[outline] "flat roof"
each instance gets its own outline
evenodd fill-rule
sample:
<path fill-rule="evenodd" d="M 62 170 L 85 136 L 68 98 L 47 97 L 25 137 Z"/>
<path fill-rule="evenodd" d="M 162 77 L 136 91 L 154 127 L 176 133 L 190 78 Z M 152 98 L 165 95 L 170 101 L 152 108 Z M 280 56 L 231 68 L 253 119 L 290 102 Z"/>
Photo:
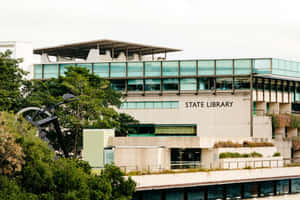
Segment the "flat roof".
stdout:
<path fill-rule="evenodd" d="M 182 51 L 181 49 L 177 49 L 165 47 L 156 46 L 140 44 L 107 39 L 103 39 L 101 40 L 96 40 L 83 42 L 73 43 L 55 46 L 35 49 L 33 51 L 34 54 L 41 54 L 45 53 L 51 56 L 56 56 L 58 55 L 64 57 L 76 58 L 80 58 L 85 59 L 88 55 L 90 49 L 96 49 L 98 48 L 102 51 L 100 52 L 114 49 L 115 56 L 122 52 L 126 53 L 128 50 L 128 55 L 137 54 L 144 55 L 148 55 L 162 53 L 175 52 Z"/>

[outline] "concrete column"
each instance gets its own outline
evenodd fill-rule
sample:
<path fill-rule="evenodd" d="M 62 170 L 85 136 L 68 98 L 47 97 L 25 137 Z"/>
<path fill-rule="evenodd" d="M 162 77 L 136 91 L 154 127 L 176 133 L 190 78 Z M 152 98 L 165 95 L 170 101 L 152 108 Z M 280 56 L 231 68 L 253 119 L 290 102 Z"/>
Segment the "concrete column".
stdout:
<path fill-rule="evenodd" d="M 275 131 L 275 138 L 277 139 L 281 139 L 285 137 L 285 128 L 276 128 Z"/>
<path fill-rule="evenodd" d="M 266 102 L 256 102 L 256 115 L 259 116 L 264 116 L 266 113 L 267 112 L 266 107 Z"/>
<path fill-rule="evenodd" d="M 282 113 L 291 113 L 291 106 L 292 108 L 291 103 L 280 103 L 279 108 L 279 112 Z"/>
<path fill-rule="evenodd" d="M 269 110 L 270 114 L 278 114 L 279 112 L 279 103 L 269 103 Z"/>
<path fill-rule="evenodd" d="M 288 128 L 287 135 L 289 138 L 297 136 L 298 132 L 298 129 L 296 128 Z"/>

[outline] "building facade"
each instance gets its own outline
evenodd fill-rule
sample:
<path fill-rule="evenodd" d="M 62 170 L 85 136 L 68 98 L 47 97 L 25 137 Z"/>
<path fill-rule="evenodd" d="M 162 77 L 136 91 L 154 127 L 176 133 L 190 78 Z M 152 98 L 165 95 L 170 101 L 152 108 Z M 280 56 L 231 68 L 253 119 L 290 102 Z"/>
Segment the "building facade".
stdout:
<path fill-rule="evenodd" d="M 224 141 L 242 143 L 246 141 L 261 142 L 272 142 L 284 158 L 292 158 L 292 146 L 290 141 L 285 139 L 300 135 L 300 128 L 287 124 L 280 126 L 274 126 L 274 116 L 297 114 L 300 110 L 300 63 L 292 61 L 270 58 L 260 58 L 193 60 L 167 60 L 166 54 L 180 50 L 175 49 L 108 40 L 99 40 L 90 42 L 71 44 L 34 50 L 35 54 L 41 54 L 41 63 L 34 65 L 34 79 L 42 79 L 63 76 L 67 66 L 73 65 L 87 68 L 92 73 L 109 80 L 112 88 L 125 94 L 126 98 L 118 111 L 129 114 L 139 120 L 140 124 L 134 126 L 135 132 L 125 137 L 113 137 L 110 144 L 114 153 L 114 161 L 117 165 L 135 169 L 139 169 L 171 168 L 173 163 L 182 162 L 199 162 L 204 165 L 211 165 L 212 161 L 218 159 L 213 150 L 217 142 Z M 50 62 L 47 56 L 57 56 L 57 62 Z"/>

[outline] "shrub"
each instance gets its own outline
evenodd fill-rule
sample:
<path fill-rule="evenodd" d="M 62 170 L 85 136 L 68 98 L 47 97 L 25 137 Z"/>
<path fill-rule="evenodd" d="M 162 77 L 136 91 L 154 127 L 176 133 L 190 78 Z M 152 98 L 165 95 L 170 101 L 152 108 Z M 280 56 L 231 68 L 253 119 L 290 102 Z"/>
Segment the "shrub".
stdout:
<path fill-rule="evenodd" d="M 279 157 L 280 155 L 280 153 L 279 152 L 275 152 L 273 155 L 273 157 Z"/>
<path fill-rule="evenodd" d="M 269 142 L 256 142 L 244 141 L 243 144 L 237 143 L 235 143 L 231 141 L 222 141 L 218 142 L 214 144 L 214 148 L 231 148 L 248 147 L 273 147 L 274 145 L 273 143 Z"/>
<path fill-rule="evenodd" d="M 249 154 L 245 153 L 246 154 L 241 154 L 237 152 L 222 152 L 224 153 L 220 153 L 219 156 L 220 159 L 229 158 L 245 158 L 254 157 L 252 158 L 258 157 L 262 157 L 262 154 L 261 154 L 257 152 L 253 152 Z"/>
<path fill-rule="evenodd" d="M 262 154 L 261 154 L 257 152 L 253 152 L 249 155 L 251 155 L 251 157 L 262 157 Z"/>

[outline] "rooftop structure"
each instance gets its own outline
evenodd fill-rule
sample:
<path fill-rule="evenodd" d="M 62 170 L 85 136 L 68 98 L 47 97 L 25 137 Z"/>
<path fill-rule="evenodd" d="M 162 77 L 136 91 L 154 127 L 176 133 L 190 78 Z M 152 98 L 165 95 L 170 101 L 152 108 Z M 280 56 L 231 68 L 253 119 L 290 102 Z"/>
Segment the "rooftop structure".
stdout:
<path fill-rule="evenodd" d="M 181 51 L 180 49 L 176 49 L 165 47 L 154 46 L 134 43 L 125 42 L 113 40 L 104 39 L 102 40 L 98 40 L 83 42 L 61 45 L 57 46 L 34 49 L 34 54 L 46 55 L 51 56 L 56 56 L 60 58 L 69 59 L 81 59 L 90 60 L 91 58 L 101 60 L 100 54 L 102 55 L 102 59 L 108 59 L 115 60 L 113 59 L 126 60 L 131 60 L 138 56 L 139 58 L 142 56 L 158 54 L 164 53 L 166 58 L 166 53 L 173 52 Z M 107 56 L 105 58 L 103 54 Z"/>

